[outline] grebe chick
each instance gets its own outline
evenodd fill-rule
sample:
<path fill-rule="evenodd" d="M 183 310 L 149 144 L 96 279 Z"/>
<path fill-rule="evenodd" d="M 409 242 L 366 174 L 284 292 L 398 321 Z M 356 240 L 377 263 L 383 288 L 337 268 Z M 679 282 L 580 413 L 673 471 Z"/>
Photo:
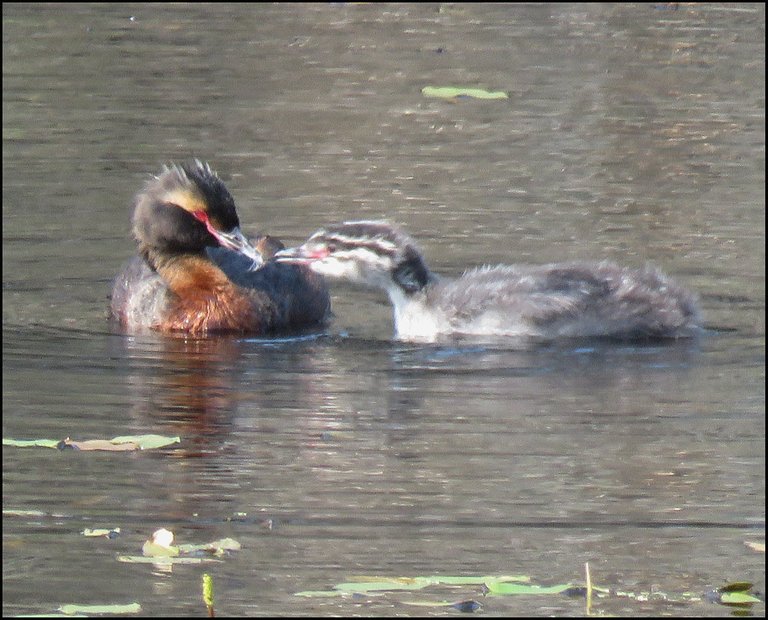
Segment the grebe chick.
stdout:
<path fill-rule="evenodd" d="M 109 315 L 128 331 L 147 329 L 164 332 L 183 332 L 196 335 L 227 332 L 258 335 L 321 326 L 327 321 L 330 305 L 329 294 L 322 278 L 305 267 L 264 261 L 283 246 L 270 236 L 261 236 L 255 248 L 241 233 L 234 200 L 222 181 L 207 164 L 196 161 L 190 164 L 167 166 L 137 194 L 134 202 L 133 233 L 138 245 L 138 253 L 114 280 Z"/>
<path fill-rule="evenodd" d="M 506 337 L 550 340 L 562 337 L 667 338 L 693 335 L 698 319 L 695 297 L 655 269 L 628 269 L 609 263 L 573 262 L 538 266 L 504 265 L 471 269 L 457 279 L 439 278 L 429 270 L 414 241 L 400 229 L 381 221 L 357 221 L 342 223 L 317 231 L 303 245 L 278 252 L 277 261 L 307 265 L 317 273 L 329 278 L 361 284 L 386 291 L 393 307 L 395 336 L 404 341 L 433 342 L 449 337 L 490 338 Z"/>

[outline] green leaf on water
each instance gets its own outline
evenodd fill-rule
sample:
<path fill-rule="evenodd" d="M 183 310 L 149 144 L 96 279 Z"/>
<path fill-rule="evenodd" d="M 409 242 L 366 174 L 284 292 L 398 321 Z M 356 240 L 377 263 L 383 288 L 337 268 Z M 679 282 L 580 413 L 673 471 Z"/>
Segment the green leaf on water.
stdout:
<path fill-rule="evenodd" d="M 508 99 L 507 93 L 503 91 L 489 91 L 478 88 L 456 87 L 443 87 L 425 86 L 421 92 L 426 97 L 435 97 L 449 99 L 460 97 L 467 97 L 481 99 Z"/>
<path fill-rule="evenodd" d="M 733 592 L 745 592 L 751 590 L 753 586 L 753 584 L 749 582 L 733 582 L 717 588 L 720 593 Z"/>
<path fill-rule="evenodd" d="M 86 528 L 80 533 L 84 536 L 89 537 L 101 537 L 114 538 L 118 536 L 121 531 L 119 527 L 109 529 L 105 528 L 100 528 L 94 529 Z"/>
<path fill-rule="evenodd" d="M 39 439 L 27 440 L 18 440 L 10 438 L 3 438 L 3 445 L 18 447 L 72 448 L 83 451 L 101 450 L 110 451 L 143 450 L 161 448 L 181 441 L 180 437 L 170 437 L 152 434 L 147 435 L 125 436 L 116 437 L 110 440 L 88 440 L 78 441 L 68 438 L 64 440 Z"/>
<path fill-rule="evenodd" d="M 18 440 L 10 438 L 3 438 L 2 443 L 5 445 L 17 447 L 37 447 L 56 448 L 58 445 L 60 440 L 39 439 L 31 440 Z"/>
<path fill-rule="evenodd" d="M 490 581 L 499 582 L 530 582 L 530 576 L 520 575 L 468 576 L 450 576 L 438 575 L 407 577 L 389 577 L 365 575 L 349 576 L 348 581 L 352 583 L 361 583 L 366 582 L 378 584 L 388 584 L 398 586 L 405 584 L 411 589 L 419 589 L 415 586 L 424 587 L 431 585 L 483 585 Z M 404 589 L 400 587 L 396 589 Z"/>
<path fill-rule="evenodd" d="M 231 538 L 227 538 L 203 544 L 179 544 L 177 547 L 180 553 L 192 553 L 198 551 L 204 551 L 212 553 L 216 555 L 222 555 L 228 551 L 236 551 L 241 549 L 241 544 L 237 541 Z"/>
<path fill-rule="evenodd" d="M 726 592 L 721 594 L 720 602 L 725 605 L 733 605 L 738 606 L 745 605 L 751 605 L 755 603 L 760 603 L 761 599 L 745 592 Z"/>
<path fill-rule="evenodd" d="M 718 596 L 716 600 L 720 603 L 725 605 L 740 606 L 749 606 L 755 603 L 761 602 L 762 600 L 748 593 L 754 585 L 749 582 L 732 582 L 721 587 L 716 590 Z"/>
<path fill-rule="evenodd" d="M 530 581 L 530 576 L 520 575 L 466 576 L 442 576 L 438 575 L 410 577 L 386 577 L 366 575 L 350 576 L 347 582 L 341 583 L 334 586 L 334 592 L 340 594 L 361 594 L 390 591 L 417 591 L 432 585 L 455 586 L 471 585 L 479 586 L 489 584 L 506 584 L 523 586 Z M 304 591 L 296 595 L 307 596 L 333 596 L 324 591 Z M 438 605 L 455 605 L 451 602 L 442 602 Z M 539 586 L 535 593 L 543 593 Z M 567 585 L 562 587 L 567 590 Z"/>
<path fill-rule="evenodd" d="M 573 584 L 564 584 L 552 586 L 543 586 L 510 582 L 490 581 L 485 584 L 491 594 L 503 595 L 524 594 L 528 595 L 541 594 L 560 594 L 573 587 Z"/>
<path fill-rule="evenodd" d="M 170 545 L 168 546 L 161 545 L 156 543 L 151 540 L 148 540 L 143 544 L 142 551 L 145 556 L 154 557 L 174 557 L 179 555 L 180 551 L 178 547 Z"/>

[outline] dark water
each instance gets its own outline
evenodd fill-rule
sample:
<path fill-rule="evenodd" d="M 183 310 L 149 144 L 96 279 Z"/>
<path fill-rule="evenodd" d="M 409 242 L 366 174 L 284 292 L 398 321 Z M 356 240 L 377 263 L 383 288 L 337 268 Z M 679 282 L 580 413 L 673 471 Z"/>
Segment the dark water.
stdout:
<path fill-rule="evenodd" d="M 765 589 L 765 559 L 744 544 L 765 541 L 765 12 L 762 5 L 643 5 L 3 5 L 3 437 L 96 439 L 146 432 L 181 436 L 178 447 L 135 454 L 3 448 L 3 614 L 46 613 L 65 603 L 141 603 L 145 615 L 201 615 L 200 574 L 213 575 L 219 615 L 416 615 L 446 610 L 404 605 L 417 595 L 352 599 L 296 597 L 301 590 L 324 590 L 353 576 L 526 574 L 539 584 L 583 583 L 586 561 L 596 584 L 628 592 L 701 593 L 730 581 L 750 581 Z M 700 293 L 709 331 L 701 340 L 662 346 L 570 343 L 529 351 L 414 346 L 392 342 L 389 309 L 379 295 L 335 287 L 335 323 L 322 337 L 288 340 L 128 337 L 111 333 L 104 316 L 110 280 L 133 250 L 128 225 L 130 197 L 162 163 L 191 157 L 209 160 L 233 191 L 246 232 L 267 231 L 293 244 L 327 222 L 360 217 L 389 217 L 418 237 L 435 272 L 452 275 L 473 264 L 607 258 L 638 266 L 650 260 Z M 158 527 L 173 529 L 180 543 L 235 537 L 244 547 L 218 564 L 161 568 L 118 562 L 117 555 L 139 555 L 144 540 Z M 489 615 L 583 615 L 585 600 L 554 596 L 488 597 L 469 588 L 432 599 L 472 596 Z M 705 601 L 679 605 L 614 597 L 594 602 L 596 611 L 622 615 L 719 615 L 729 610 Z M 504 101 L 424 99 L 425 85 L 468 85 L 509 92 Z M 85 527 L 121 527 L 116 540 L 84 538 Z"/>

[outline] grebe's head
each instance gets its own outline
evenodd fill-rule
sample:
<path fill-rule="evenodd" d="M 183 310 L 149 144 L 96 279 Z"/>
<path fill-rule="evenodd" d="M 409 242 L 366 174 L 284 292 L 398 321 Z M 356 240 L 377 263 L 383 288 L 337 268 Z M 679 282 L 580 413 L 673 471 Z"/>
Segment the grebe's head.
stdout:
<path fill-rule="evenodd" d="M 385 221 L 351 221 L 327 227 L 316 232 L 302 245 L 277 252 L 275 256 L 278 261 L 305 264 L 317 273 L 332 278 L 389 290 L 395 285 L 407 294 L 421 290 L 432 278 L 414 241 L 405 233 L 395 226 Z"/>
<path fill-rule="evenodd" d="M 263 258 L 241 233 L 234 200 L 224 184 L 208 164 L 196 160 L 191 163 L 164 167 L 160 174 L 149 181 L 142 191 L 136 195 L 133 221 L 133 233 L 139 245 L 140 252 L 151 261 L 152 256 L 159 254 L 201 253 L 208 247 L 220 246 L 237 252 L 260 264 Z"/>

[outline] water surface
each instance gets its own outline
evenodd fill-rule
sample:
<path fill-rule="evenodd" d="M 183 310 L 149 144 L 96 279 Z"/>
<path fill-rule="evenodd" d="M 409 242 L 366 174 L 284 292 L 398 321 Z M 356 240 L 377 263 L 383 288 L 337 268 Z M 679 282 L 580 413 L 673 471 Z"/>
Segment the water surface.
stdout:
<path fill-rule="evenodd" d="M 141 603 L 145 615 L 201 615 L 200 576 L 214 576 L 219 615 L 415 615 L 445 611 L 406 606 L 397 594 L 366 600 L 296 598 L 301 590 L 324 590 L 353 576 L 527 574 L 538 584 L 582 583 L 585 561 L 596 584 L 631 592 L 701 593 L 730 581 L 751 581 L 764 590 L 765 561 L 743 543 L 764 540 L 765 504 L 765 41 L 763 5 L 357 5 L 3 5 L 3 437 L 100 439 L 141 432 L 179 435 L 179 447 L 140 453 L 100 453 L 8 448 L 3 449 L 3 614 L 47 613 L 66 603 Z M 473 346 L 425 347 L 393 342 L 390 310 L 381 295 L 339 286 L 332 291 L 336 318 L 326 334 L 300 339 L 191 339 L 114 334 L 104 317 L 110 280 L 133 251 L 129 228 L 131 195 L 164 163 L 194 157 L 210 161 L 235 196 L 245 232 L 266 231 L 294 244 L 324 224 L 351 218 L 390 218 L 417 237 L 433 270 L 446 276 L 483 263 L 605 259 L 638 266 L 651 261 L 699 293 L 708 331 L 701 339 L 668 344 L 567 343 L 527 350 Z M 180 542 L 203 542 L 230 536 L 244 547 L 219 564 L 162 569 L 118 562 L 116 556 L 140 554 L 141 544 L 158 526 L 172 529 Z M 470 591 L 489 615 L 584 614 L 584 599 L 560 597 L 486 597 Z M 724 608 L 703 601 L 680 606 L 615 597 L 595 603 L 602 613 L 629 615 L 722 615 Z M 426 99 L 420 92 L 426 86 L 464 85 L 508 92 L 503 101 Z M 121 527 L 116 540 L 84 538 L 85 527 Z"/>

